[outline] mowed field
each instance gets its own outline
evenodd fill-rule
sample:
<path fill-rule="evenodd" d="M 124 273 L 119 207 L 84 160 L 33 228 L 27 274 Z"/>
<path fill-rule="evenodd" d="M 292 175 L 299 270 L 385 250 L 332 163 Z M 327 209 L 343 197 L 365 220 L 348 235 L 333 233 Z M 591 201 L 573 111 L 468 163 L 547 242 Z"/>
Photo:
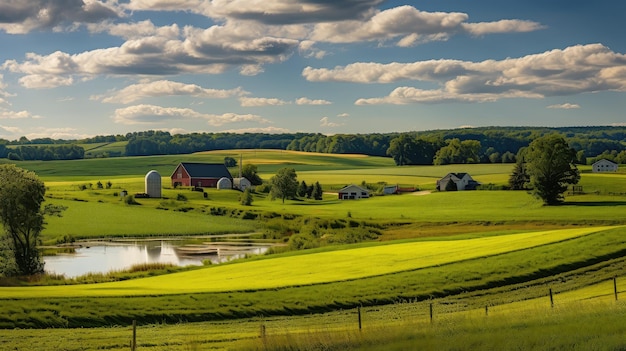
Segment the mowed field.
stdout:
<path fill-rule="evenodd" d="M 406 340 L 416 337 L 402 320 L 417 315 L 427 324 L 428 302 L 435 303 L 439 316 L 461 328 L 468 313 L 484 313 L 484 306 L 489 305 L 491 313 L 512 316 L 501 324 L 508 334 L 520 329 L 511 321 L 539 305 L 545 306 L 548 287 L 553 289 L 561 303 L 576 304 L 598 299 L 612 300 L 612 278 L 626 276 L 624 257 L 626 250 L 626 173 L 592 174 L 588 166 L 581 167 L 584 194 L 568 195 L 564 206 L 547 207 L 527 192 L 496 190 L 445 193 L 434 191 L 436 180 L 450 172 L 469 172 L 475 180 L 496 189 L 507 183 L 512 164 L 395 167 L 391 159 L 351 155 L 328 155 L 265 150 L 237 150 L 186 155 L 48 162 L 22 162 L 17 165 L 34 171 L 46 182 L 48 201 L 68 207 L 62 218 L 48 218 L 43 240 L 51 243 L 67 234 L 79 238 L 120 236 L 199 235 L 263 232 L 260 221 L 209 214 L 212 207 L 247 212 L 376 223 L 383 228 L 380 241 L 271 255 L 160 276 L 109 283 L 60 286 L 0 287 L 0 327 L 34 328 L 14 334 L 0 330 L 0 349 L 23 349 L 29 339 L 41 338 L 38 350 L 128 349 L 128 342 L 119 340 L 132 320 L 138 320 L 146 336 L 140 350 L 285 349 L 285 345 L 297 344 L 309 349 L 350 349 L 355 343 L 339 346 L 344 338 L 380 345 L 353 335 L 356 306 L 364 306 L 364 321 L 389 328 L 387 333 L 374 333 L 373 338 L 392 345 L 389 334 L 402 341 L 396 349 L 407 349 Z M 325 191 L 324 200 L 270 200 L 266 194 L 255 194 L 252 206 L 240 206 L 238 191 L 208 189 L 206 199 L 201 193 L 170 187 L 169 175 L 179 161 L 222 162 L 226 156 L 238 159 L 241 154 L 245 163 L 256 164 L 264 181 L 282 167 L 294 167 L 301 182 L 320 182 Z M 335 192 L 344 185 L 364 182 L 418 188 L 420 192 L 351 201 L 338 201 Z M 128 206 L 119 198 L 119 191 L 144 192 L 143 175 L 153 168 L 162 174 L 165 199 L 137 199 L 140 205 Z M 43 327 L 105 326 L 124 326 L 122 328 L 95 328 L 63 343 L 62 332 L 38 331 Z M 259 325 L 265 323 L 275 339 L 259 341 Z M 166 201 L 190 208 L 187 212 L 159 209 Z M 480 331 L 464 326 L 459 335 L 482 335 Z M 449 326 L 432 329 L 431 338 L 439 338 Z M 111 189 L 96 189 L 96 182 L 112 182 Z M 569 312 L 556 323 L 576 319 L 577 314 Z M 471 350 L 466 346 L 452 345 L 440 349 Z M 602 307 L 608 317 L 622 312 Z M 223 321 L 218 324 L 188 323 L 208 320 Z M 336 340 L 332 345 L 319 344 L 319 339 Z M 405 240 L 391 240 L 399 230 Z M 498 326 L 484 327 L 495 336 Z M 427 227 L 430 235 L 422 237 L 419 233 Z M 188 199 L 184 202 L 176 200 L 181 193 Z M 341 320 L 335 326 L 326 319 Z"/>

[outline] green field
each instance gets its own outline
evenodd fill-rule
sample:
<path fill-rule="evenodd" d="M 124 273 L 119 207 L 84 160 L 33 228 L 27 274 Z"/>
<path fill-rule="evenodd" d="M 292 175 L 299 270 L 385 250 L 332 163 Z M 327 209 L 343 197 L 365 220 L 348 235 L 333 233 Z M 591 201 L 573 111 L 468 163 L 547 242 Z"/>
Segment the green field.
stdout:
<path fill-rule="evenodd" d="M 505 339 L 491 343 L 485 339 L 500 334 L 523 335 L 528 342 L 536 342 L 536 349 L 572 349 L 560 339 L 558 346 L 541 340 L 538 329 L 548 319 L 565 330 L 576 327 L 576 319 L 590 323 L 609 323 L 623 312 L 623 306 L 608 303 L 613 297 L 611 278 L 626 276 L 626 217 L 626 173 L 596 174 L 582 166 L 583 194 L 566 194 L 565 205 L 548 207 L 525 191 L 485 190 L 469 192 L 434 192 L 436 180 L 449 172 L 467 172 L 484 185 L 505 186 L 512 164 L 394 167 L 391 159 L 353 155 L 313 154 L 266 150 L 236 150 L 185 155 L 42 162 L 18 162 L 18 166 L 33 170 L 46 182 L 48 202 L 68 207 L 61 218 L 48 218 L 42 240 L 49 245 L 69 235 L 74 238 L 197 235 L 255 232 L 267 236 L 269 227 L 288 232 L 287 236 L 311 230 L 310 223 L 352 223 L 356 232 L 368 226 L 381 228 L 377 240 L 344 246 L 323 246 L 314 250 L 287 252 L 159 276 L 97 284 L 0 287 L 0 328 L 31 328 L 12 334 L 1 331 L 0 349 L 21 349 L 23 340 L 40 338 L 40 349 L 92 350 L 97 349 L 127 350 L 130 321 L 139 321 L 143 350 L 284 349 L 290 344 L 302 349 L 378 349 L 385 344 L 391 349 L 432 348 L 429 339 L 445 350 L 467 350 L 476 348 L 458 345 L 461 339 L 473 340 L 477 349 L 533 349 L 529 343 L 507 344 Z M 280 167 L 295 167 L 299 181 L 320 182 L 326 192 L 322 201 L 304 199 L 272 202 L 266 194 L 256 193 L 251 207 L 239 204 L 237 191 L 209 189 L 206 194 L 169 186 L 169 174 L 181 161 L 222 162 L 225 156 L 237 158 L 241 154 L 245 163 L 257 164 L 261 177 L 267 181 Z M 350 201 L 338 201 L 335 192 L 344 185 L 363 182 L 417 187 L 421 192 Z M 143 193 L 143 175 L 152 168 L 162 173 L 164 199 L 138 199 L 139 205 L 126 205 L 118 192 Z M 514 320 L 546 305 L 548 287 L 556 293 L 559 316 L 534 316 L 522 327 Z M 369 336 L 354 333 L 356 306 L 363 306 L 366 327 L 378 330 Z M 602 316 L 581 307 L 578 313 L 563 308 L 602 299 Z M 73 329 L 64 345 L 61 336 L 45 327 L 94 327 L 80 331 Z M 404 319 L 415 316 L 426 330 L 416 335 Z M 428 305 L 433 302 L 439 319 L 435 325 L 428 324 Z M 584 332 L 573 341 L 579 346 L 594 344 Z M 475 318 L 484 319 L 485 306 L 489 306 L 490 321 L 476 326 Z M 264 323 L 271 337 L 259 340 L 259 325 Z M 606 328 L 606 340 L 624 330 Z M 96 182 L 113 184 L 110 189 L 97 189 Z M 605 349 L 619 349 L 621 344 L 611 343 Z M 447 341 L 446 332 L 460 335 Z"/>

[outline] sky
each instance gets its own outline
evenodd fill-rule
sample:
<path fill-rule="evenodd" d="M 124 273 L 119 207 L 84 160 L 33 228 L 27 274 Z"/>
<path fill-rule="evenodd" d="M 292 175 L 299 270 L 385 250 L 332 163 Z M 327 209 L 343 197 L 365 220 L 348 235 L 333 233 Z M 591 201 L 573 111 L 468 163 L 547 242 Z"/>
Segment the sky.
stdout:
<path fill-rule="evenodd" d="M 626 0 L 526 0 L 522 1 L 478 0 L 397 1 L 361 0 L 0 0 L 0 139 L 38 138 L 71 139 L 161 129 L 173 134 L 198 132 L 313 133 L 333 134 L 380 133 L 488 126 L 585 126 L 626 125 L 626 41 L 623 34 L 626 17 Z"/>

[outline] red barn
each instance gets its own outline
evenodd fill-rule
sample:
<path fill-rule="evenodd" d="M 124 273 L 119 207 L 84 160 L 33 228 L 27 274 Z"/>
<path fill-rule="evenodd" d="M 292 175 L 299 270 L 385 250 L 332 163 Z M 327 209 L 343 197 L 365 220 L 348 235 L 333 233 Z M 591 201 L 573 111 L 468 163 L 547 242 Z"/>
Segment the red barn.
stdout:
<path fill-rule="evenodd" d="M 218 181 L 222 178 L 226 178 L 230 180 L 232 185 L 233 178 L 227 168 L 224 164 L 193 163 L 191 162 L 181 162 L 176 168 L 171 176 L 172 186 L 212 187 L 217 187 Z"/>

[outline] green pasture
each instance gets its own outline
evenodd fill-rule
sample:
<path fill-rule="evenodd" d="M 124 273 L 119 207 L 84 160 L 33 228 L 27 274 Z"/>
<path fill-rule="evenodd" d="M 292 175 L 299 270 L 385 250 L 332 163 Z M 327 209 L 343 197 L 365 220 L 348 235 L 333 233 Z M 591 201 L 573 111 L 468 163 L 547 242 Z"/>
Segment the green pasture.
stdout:
<path fill-rule="evenodd" d="M 414 242 L 342 250 L 237 263 L 155 277 L 119 282 L 89 285 L 0 288 L 0 298 L 41 298 L 46 297 L 156 295 L 271 289 L 352 280 L 444 265 L 489 256 L 493 256 L 572 239 L 609 229 L 605 227 L 591 228 L 569 229 L 506 235 L 461 240 Z M 359 265 L 354 262 L 368 262 Z M 287 274 L 285 267 L 290 267 Z"/>

